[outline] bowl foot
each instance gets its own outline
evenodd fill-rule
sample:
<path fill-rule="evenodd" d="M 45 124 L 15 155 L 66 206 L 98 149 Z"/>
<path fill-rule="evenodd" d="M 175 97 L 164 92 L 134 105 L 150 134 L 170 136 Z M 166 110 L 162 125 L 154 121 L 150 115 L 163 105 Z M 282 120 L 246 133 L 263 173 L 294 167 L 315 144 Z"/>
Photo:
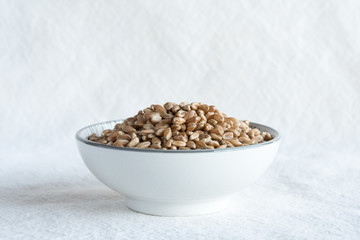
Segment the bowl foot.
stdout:
<path fill-rule="evenodd" d="M 143 200 L 131 198 L 126 198 L 126 204 L 128 208 L 136 212 L 152 215 L 163 216 L 188 216 L 208 214 L 218 212 L 228 207 L 230 203 L 230 197 L 218 199 L 202 201 L 180 202 L 162 202 Z"/>

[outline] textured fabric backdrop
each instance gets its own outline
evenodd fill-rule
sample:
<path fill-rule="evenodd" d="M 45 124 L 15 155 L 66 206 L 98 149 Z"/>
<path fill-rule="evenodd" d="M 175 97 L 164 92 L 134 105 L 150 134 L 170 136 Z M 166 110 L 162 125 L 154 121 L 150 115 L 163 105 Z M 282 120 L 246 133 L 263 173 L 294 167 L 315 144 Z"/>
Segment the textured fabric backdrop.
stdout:
<path fill-rule="evenodd" d="M 263 239 L 360 239 L 360 127 L 360 5 L 359 1 L 322 0 L 290 1 L 142 1 L 134 0 L 104 1 L 2 0 L 0 4 L 0 149 L 0 239 Z M 127 117 L 153 103 L 178 102 L 186 100 L 214 104 L 229 115 L 272 126 L 282 134 L 282 144 L 277 157 L 265 176 L 241 193 L 232 208 L 219 214 L 184 218 L 161 218 L 134 213 L 127 209 L 120 195 L 108 189 L 92 176 L 83 163 L 76 149 L 74 134 L 81 127 L 97 122 Z"/>

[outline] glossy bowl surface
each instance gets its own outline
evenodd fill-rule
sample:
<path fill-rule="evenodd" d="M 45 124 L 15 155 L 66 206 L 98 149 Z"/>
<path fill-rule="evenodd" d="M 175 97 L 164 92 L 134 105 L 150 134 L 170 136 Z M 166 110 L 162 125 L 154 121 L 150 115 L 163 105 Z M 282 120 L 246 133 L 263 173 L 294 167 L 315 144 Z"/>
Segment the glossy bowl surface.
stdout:
<path fill-rule="evenodd" d="M 121 148 L 97 143 L 87 140 L 88 136 L 95 132 L 98 136 L 105 129 L 111 129 L 122 120 L 115 120 L 96 124 L 80 129 L 76 134 L 77 144 L 81 155 L 87 167 L 99 180 L 112 189 L 120 193 L 125 197 L 127 206 L 134 211 L 153 215 L 168 216 L 184 216 L 205 214 L 220 211 L 228 206 L 233 196 L 257 179 L 265 172 L 275 157 L 280 143 L 280 137 L 277 131 L 269 127 L 255 123 L 250 123 L 251 127 L 255 127 L 262 131 L 268 131 L 274 139 L 263 143 L 241 147 L 221 149 L 191 150 L 163 150 L 128 148 Z"/>

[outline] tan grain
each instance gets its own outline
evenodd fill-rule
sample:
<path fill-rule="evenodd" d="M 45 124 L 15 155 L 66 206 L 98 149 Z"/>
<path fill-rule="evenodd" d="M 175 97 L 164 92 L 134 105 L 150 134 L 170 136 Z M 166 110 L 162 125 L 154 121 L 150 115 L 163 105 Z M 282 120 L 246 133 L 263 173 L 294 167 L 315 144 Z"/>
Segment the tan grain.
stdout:
<path fill-rule="evenodd" d="M 271 134 L 252 127 L 248 120 L 241 121 L 233 117 L 229 117 L 225 114 L 219 111 L 215 106 L 193 102 L 192 103 L 182 102 L 179 104 L 168 102 L 163 105 L 154 104 L 138 112 L 135 116 L 125 119 L 124 122 L 116 124 L 113 129 L 104 129 L 99 136 L 94 133 L 89 136 L 88 140 L 103 144 L 112 145 L 118 147 L 133 147 L 142 148 L 179 150 L 224 148 L 245 146 L 264 142 L 272 139 Z"/>

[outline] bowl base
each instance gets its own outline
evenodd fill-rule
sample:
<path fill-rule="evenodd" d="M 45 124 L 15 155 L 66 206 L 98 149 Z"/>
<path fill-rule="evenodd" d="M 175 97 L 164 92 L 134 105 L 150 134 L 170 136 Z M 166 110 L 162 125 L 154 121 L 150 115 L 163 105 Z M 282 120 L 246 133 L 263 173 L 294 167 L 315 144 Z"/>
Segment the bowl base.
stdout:
<path fill-rule="evenodd" d="M 128 208 L 136 212 L 150 215 L 163 216 L 190 216 L 208 214 L 218 212 L 223 210 L 229 206 L 231 197 L 227 197 L 225 198 L 203 201 L 181 202 L 162 202 L 152 201 L 130 198 L 126 198 L 126 204 Z"/>

